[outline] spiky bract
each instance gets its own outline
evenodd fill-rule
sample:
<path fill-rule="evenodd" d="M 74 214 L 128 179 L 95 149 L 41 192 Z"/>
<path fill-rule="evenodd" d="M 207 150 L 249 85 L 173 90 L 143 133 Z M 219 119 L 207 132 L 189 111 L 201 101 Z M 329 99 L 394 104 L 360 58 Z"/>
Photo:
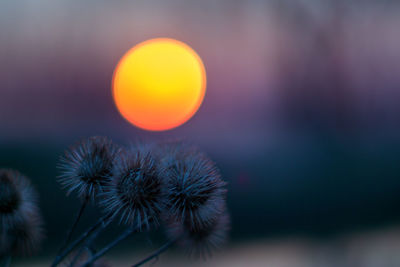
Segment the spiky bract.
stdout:
<path fill-rule="evenodd" d="M 162 193 L 163 181 L 155 160 L 150 150 L 144 147 L 136 147 L 122 153 L 118 156 L 114 166 L 112 179 L 108 185 L 102 202 L 106 210 L 113 213 L 121 215 L 121 222 L 130 224 L 135 227 L 141 230 L 142 228 L 149 229 L 151 224 L 157 226 L 159 216 L 164 206 L 164 201 Z"/>
<path fill-rule="evenodd" d="M 192 149 L 188 152 L 183 152 L 176 154 L 175 158 L 168 162 L 168 166 L 165 170 L 166 181 L 167 185 L 165 189 L 165 193 L 167 201 L 167 210 L 170 216 L 177 218 L 180 221 L 185 223 L 193 229 L 198 229 L 203 228 L 217 218 L 223 211 L 224 207 L 226 190 L 225 187 L 226 183 L 221 178 L 218 169 L 212 161 L 202 153 Z"/>
<path fill-rule="evenodd" d="M 196 147 L 188 143 L 179 141 L 171 141 L 169 142 L 165 142 L 154 145 L 152 149 L 160 167 L 164 171 L 168 171 L 168 169 L 173 168 L 176 162 L 183 159 L 188 155 L 198 153 L 199 151 Z"/>
<path fill-rule="evenodd" d="M 61 163 L 59 166 L 62 172 L 60 176 L 59 180 L 64 188 L 67 188 L 67 195 L 75 190 L 80 198 L 94 198 L 97 194 L 104 191 L 104 187 L 111 177 L 111 173 L 113 166 L 113 162 L 118 149 L 108 138 L 95 136 L 82 141 L 64 153 L 66 154 L 61 159 Z"/>
<path fill-rule="evenodd" d="M 186 222 L 173 221 L 168 224 L 167 233 L 172 240 L 176 239 L 179 245 L 186 249 L 187 252 L 190 256 L 201 257 L 205 258 L 212 255 L 212 251 L 221 247 L 226 242 L 230 225 L 230 218 L 227 212 L 224 212 L 214 219 L 205 227 L 201 229 L 194 229 Z"/>

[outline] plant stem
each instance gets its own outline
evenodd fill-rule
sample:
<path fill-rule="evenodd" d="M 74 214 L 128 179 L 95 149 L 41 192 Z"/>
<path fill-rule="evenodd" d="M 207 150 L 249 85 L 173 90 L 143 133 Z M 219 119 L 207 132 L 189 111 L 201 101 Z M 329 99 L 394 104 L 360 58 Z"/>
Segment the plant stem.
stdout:
<path fill-rule="evenodd" d="M 78 212 L 72 225 L 69 230 L 68 230 L 66 239 L 65 239 L 63 244 L 60 248 L 57 254 L 57 256 L 61 254 L 63 252 L 70 241 L 72 237 L 73 232 L 74 232 L 81 217 L 88 203 L 89 199 L 89 198 L 87 195 L 82 203 L 80 208 Z"/>
<path fill-rule="evenodd" d="M 164 252 L 175 243 L 176 240 L 170 240 L 153 253 L 144 259 L 132 266 L 133 267 L 138 267 L 153 259 L 157 257 Z"/>
<path fill-rule="evenodd" d="M 73 259 L 70 265 L 70 267 L 73 267 L 78 260 L 84 251 L 86 249 L 90 250 L 91 247 L 93 242 L 97 237 L 111 222 L 113 218 L 114 217 L 110 217 L 102 222 L 99 228 L 95 230 L 95 232 L 87 239 L 85 243 L 79 250 Z"/>
<path fill-rule="evenodd" d="M 130 236 L 131 235 L 136 232 L 137 228 L 128 228 L 118 237 L 90 258 L 90 260 L 86 261 L 83 267 L 87 267 L 94 263 L 95 261 L 101 257 L 111 249 L 117 245 L 119 243 Z"/>
<path fill-rule="evenodd" d="M 87 238 L 106 220 L 109 220 L 112 216 L 111 214 L 107 214 L 99 219 L 96 223 L 85 232 L 78 238 L 73 242 L 61 253 L 57 256 L 51 266 L 54 267 L 58 265 L 68 254 Z"/>

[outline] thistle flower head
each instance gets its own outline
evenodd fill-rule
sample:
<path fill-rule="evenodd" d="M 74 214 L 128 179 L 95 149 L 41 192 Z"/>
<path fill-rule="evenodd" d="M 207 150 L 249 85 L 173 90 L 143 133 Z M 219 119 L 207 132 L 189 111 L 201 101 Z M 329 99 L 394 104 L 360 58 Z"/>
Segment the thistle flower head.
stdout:
<path fill-rule="evenodd" d="M 23 216 L 28 216 L 37 211 L 36 200 L 37 202 L 37 196 L 28 179 L 17 171 L 11 170 L 0 169 L 0 229 L 7 231 L 11 227 L 15 224 L 23 220 Z"/>
<path fill-rule="evenodd" d="M 204 258 L 211 255 L 213 250 L 219 248 L 226 242 L 228 234 L 230 227 L 230 219 L 228 213 L 224 211 L 224 212 L 210 222 L 206 227 L 199 229 L 194 229 L 186 222 L 182 223 L 178 221 L 172 221 L 169 225 L 167 232 L 170 238 L 174 240 L 176 239 L 179 245 L 186 249 L 187 253 L 191 256 L 197 257 L 201 256 Z"/>
<path fill-rule="evenodd" d="M 163 197 L 162 193 L 163 181 L 161 177 L 155 161 L 150 151 L 143 146 L 138 148 L 133 148 L 120 154 L 117 158 L 113 171 L 113 176 L 107 187 L 106 191 L 104 194 L 103 205 L 108 212 L 119 213 L 121 216 L 121 222 L 130 224 L 141 229 L 143 226 L 148 229 L 151 222 L 155 225 L 158 225 L 158 218 L 163 206 Z"/>
<path fill-rule="evenodd" d="M 223 211 L 226 191 L 225 187 L 226 183 L 221 178 L 218 170 L 213 162 L 203 154 L 194 150 L 187 153 L 179 153 L 171 160 L 172 164 L 165 168 L 166 184 L 165 192 L 167 209 L 169 212 L 169 216 L 175 217 L 180 221 L 185 223 L 193 229 L 203 228 L 217 218 Z"/>
<path fill-rule="evenodd" d="M 118 149 L 110 140 L 105 137 L 98 137 L 96 136 L 80 142 L 65 153 L 64 157 L 61 158 L 61 163 L 59 166 L 62 172 L 60 176 L 59 180 L 63 187 L 67 188 L 67 195 L 76 190 L 80 198 L 94 198 L 98 193 L 103 192 L 105 186 L 111 175 L 111 171 L 113 167 L 113 161 Z"/>

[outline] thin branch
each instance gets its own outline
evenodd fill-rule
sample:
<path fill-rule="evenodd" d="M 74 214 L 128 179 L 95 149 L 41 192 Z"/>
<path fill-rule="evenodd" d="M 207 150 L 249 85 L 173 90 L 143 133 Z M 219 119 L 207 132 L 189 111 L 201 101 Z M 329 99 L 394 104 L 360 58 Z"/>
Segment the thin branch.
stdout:
<path fill-rule="evenodd" d="M 176 241 L 177 240 L 170 240 L 153 253 L 144 259 L 132 266 L 133 267 L 138 267 L 157 257 L 164 252 L 173 245 Z"/>
<path fill-rule="evenodd" d="M 85 243 L 79 250 L 73 259 L 70 265 L 70 267 L 73 267 L 78 260 L 80 256 L 81 256 L 85 249 L 88 249 L 93 246 L 92 245 L 93 242 L 97 237 L 111 222 L 113 218 L 114 217 L 110 217 L 110 218 L 103 221 L 98 229 L 96 229 L 94 233 L 87 239 Z"/>
<path fill-rule="evenodd" d="M 95 261 L 101 257 L 111 249 L 117 245 L 119 243 L 127 238 L 131 235 L 136 232 L 137 228 L 128 228 L 118 237 L 101 250 L 90 258 L 83 266 L 84 267 L 88 267 L 92 265 Z"/>
<path fill-rule="evenodd" d="M 54 267 L 58 265 L 66 256 L 70 254 L 72 250 L 73 250 L 87 238 L 92 235 L 92 234 L 98 227 L 102 225 L 102 224 L 105 220 L 109 220 L 112 216 L 111 214 L 107 214 L 99 219 L 98 221 L 78 238 L 67 247 L 61 254 L 57 256 L 51 266 Z"/>
<path fill-rule="evenodd" d="M 80 219 L 89 201 L 89 196 L 86 196 L 78 212 L 72 225 L 68 231 L 66 239 L 64 241 L 63 245 L 62 245 L 57 253 L 56 259 L 63 251 L 64 251 L 70 241 Z M 56 265 L 51 265 L 54 266 Z"/>

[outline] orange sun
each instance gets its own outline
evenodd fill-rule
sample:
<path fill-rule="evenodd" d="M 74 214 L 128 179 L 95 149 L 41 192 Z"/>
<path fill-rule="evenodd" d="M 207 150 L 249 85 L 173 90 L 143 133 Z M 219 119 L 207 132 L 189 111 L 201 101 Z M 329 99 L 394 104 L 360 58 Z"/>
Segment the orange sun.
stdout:
<path fill-rule="evenodd" d="M 119 62 L 114 72 L 112 88 L 114 100 L 119 111 L 124 118 L 136 126 L 147 130 L 158 131 L 171 129 L 182 125 L 194 115 L 202 103 L 206 88 L 206 75 L 204 66 L 201 59 L 191 47 L 177 40 L 164 38 L 157 38 L 140 43 L 129 50 Z"/>

